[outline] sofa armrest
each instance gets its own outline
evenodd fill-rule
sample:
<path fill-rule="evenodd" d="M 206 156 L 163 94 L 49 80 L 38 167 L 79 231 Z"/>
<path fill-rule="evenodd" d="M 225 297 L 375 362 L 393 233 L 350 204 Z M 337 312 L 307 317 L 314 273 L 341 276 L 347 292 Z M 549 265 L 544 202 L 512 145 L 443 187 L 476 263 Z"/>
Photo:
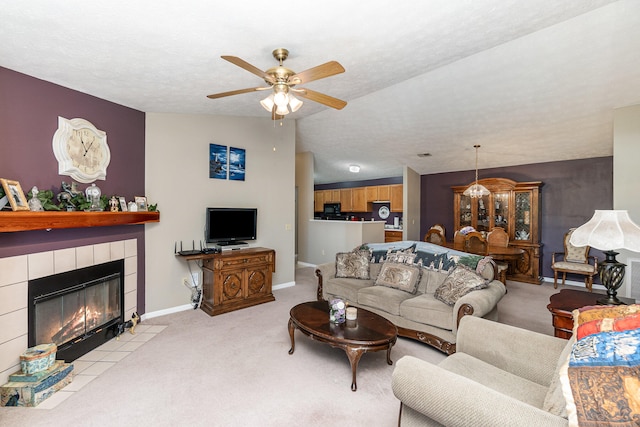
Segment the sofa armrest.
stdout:
<path fill-rule="evenodd" d="M 456 350 L 467 354 L 513 374 L 546 386 L 550 384 L 562 351 L 570 341 L 472 316 L 465 316 L 460 323 L 457 335 Z"/>
<path fill-rule="evenodd" d="M 396 362 L 392 378 L 392 387 L 394 394 L 404 405 L 408 406 L 440 424 L 448 426 L 523 426 L 527 425 L 566 426 L 567 420 L 503 394 L 467 378 L 411 356 L 405 356 Z"/>
<path fill-rule="evenodd" d="M 336 270 L 335 265 L 335 262 L 321 264 L 316 267 L 315 273 L 318 279 L 317 288 L 317 300 L 323 300 L 323 286 L 324 282 L 332 278 L 335 278 Z"/>
<path fill-rule="evenodd" d="M 494 309 L 498 303 L 506 293 L 506 288 L 503 283 L 498 280 L 492 280 L 485 289 L 470 292 L 459 299 L 453 307 L 452 332 L 456 335 L 460 319 L 463 315 L 468 314 L 479 317 L 483 317 Z M 469 307 L 473 309 L 472 313 L 468 313 Z"/>

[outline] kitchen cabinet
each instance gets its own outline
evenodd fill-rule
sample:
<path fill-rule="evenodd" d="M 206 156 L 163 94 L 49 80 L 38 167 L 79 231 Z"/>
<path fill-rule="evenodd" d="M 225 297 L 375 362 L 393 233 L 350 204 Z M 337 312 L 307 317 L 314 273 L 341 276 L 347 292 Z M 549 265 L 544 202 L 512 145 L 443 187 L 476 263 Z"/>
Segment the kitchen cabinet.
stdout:
<path fill-rule="evenodd" d="M 522 259 L 516 262 L 508 275 L 514 280 L 540 284 L 541 280 L 540 258 L 541 254 L 540 231 L 540 188 L 543 182 L 518 182 L 502 178 L 490 178 L 477 181 L 490 191 L 489 195 L 478 198 L 471 198 L 462 194 L 469 185 L 452 187 L 454 194 L 454 231 L 466 226 L 473 226 L 478 232 L 489 233 L 493 227 L 503 227 L 509 236 L 509 245 L 523 249 L 524 253 Z"/>
<path fill-rule="evenodd" d="M 346 189 L 340 189 L 339 191 L 340 197 L 339 201 L 341 204 L 341 212 L 345 213 L 346 212 L 353 212 L 352 205 L 352 191 L 351 187 Z"/>
<path fill-rule="evenodd" d="M 378 186 L 378 201 L 390 201 L 390 186 L 388 185 L 380 185 L 382 186 Z"/>
<path fill-rule="evenodd" d="M 368 209 L 366 197 L 366 187 L 358 187 L 356 188 L 352 188 L 352 198 L 351 196 L 352 204 L 352 212 L 366 212 L 371 210 Z"/>
<path fill-rule="evenodd" d="M 401 241 L 403 240 L 403 231 L 399 230 L 385 230 L 385 243 Z"/>
<path fill-rule="evenodd" d="M 389 186 L 390 190 L 390 208 L 391 212 L 403 212 L 403 184 L 398 184 Z"/>
<path fill-rule="evenodd" d="M 378 200 L 378 186 L 366 186 L 368 187 L 363 187 L 365 188 L 365 192 L 366 202 L 369 203 L 374 202 Z"/>
<path fill-rule="evenodd" d="M 322 191 L 314 191 L 314 212 L 323 212 L 324 206 L 324 192 Z"/>

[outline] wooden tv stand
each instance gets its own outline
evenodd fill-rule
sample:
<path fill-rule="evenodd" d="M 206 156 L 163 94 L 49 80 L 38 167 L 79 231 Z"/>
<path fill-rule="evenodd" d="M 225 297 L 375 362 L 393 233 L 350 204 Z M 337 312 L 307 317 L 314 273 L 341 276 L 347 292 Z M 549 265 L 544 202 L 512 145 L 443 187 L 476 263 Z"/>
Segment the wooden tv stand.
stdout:
<path fill-rule="evenodd" d="M 201 309 L 212 316 L 276 300 L 272 293 L 272 274 L 275 270 L 275 250 L 266 248 L 258 247 L 225 251 L 213 254 L 202 254 L 186 257 L 191 260 L 202 259 L 203 283 L 203 294 Z"/>

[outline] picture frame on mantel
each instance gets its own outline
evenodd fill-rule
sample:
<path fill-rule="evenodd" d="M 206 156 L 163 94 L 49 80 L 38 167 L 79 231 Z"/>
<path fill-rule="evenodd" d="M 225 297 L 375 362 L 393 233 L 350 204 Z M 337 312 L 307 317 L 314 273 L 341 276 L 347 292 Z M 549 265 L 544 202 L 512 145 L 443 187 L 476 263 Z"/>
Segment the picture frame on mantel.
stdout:
<path fill-rule="evenodd" d="M 24 193 L 18 181 L 5 179 L 6 178 L 0 178 L 0 182 L 13 211 L 28 211 L 29 209 L 28 203 Z"/>

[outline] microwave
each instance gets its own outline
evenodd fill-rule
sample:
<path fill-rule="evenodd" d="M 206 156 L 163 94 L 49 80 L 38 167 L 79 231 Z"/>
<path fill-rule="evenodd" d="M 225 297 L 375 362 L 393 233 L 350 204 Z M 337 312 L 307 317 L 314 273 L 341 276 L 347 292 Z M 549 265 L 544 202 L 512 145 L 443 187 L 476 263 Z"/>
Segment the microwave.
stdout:
<path fill-rule="evenodd" d="M 324 206 L 323 213 L 330 216 L 333 215 L 340 215 L 341 213 L 341 204 L 339 203 L 325 203 Z"/>

